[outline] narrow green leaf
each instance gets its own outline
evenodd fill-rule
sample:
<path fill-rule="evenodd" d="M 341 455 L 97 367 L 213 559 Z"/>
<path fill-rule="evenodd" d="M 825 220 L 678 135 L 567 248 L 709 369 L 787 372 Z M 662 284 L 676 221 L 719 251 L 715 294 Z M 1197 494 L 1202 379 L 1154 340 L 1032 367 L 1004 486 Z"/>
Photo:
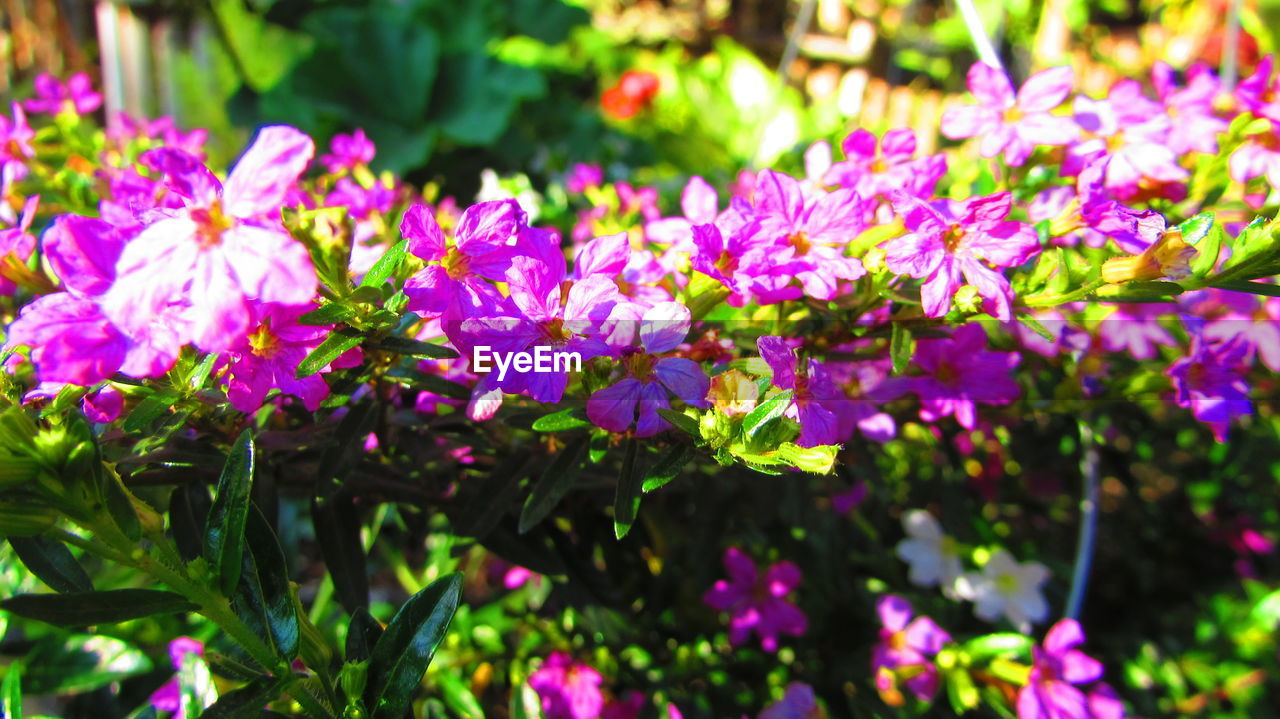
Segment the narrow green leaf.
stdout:
<path fill-rule="evenodd" d="M 910 329 L 902 322 L 894 321 L 891 325 L 890 350 L 893 374 L 900 374 L 905 370 L 911 359 L 913 342 Z"/>
<path fill-rule="evenodd" d="M 362 334 L 350 328 L 342 328 L 334 331 L 299 364 L 295 377 L 301 379 L 316 374 L 345 352 L 360 344 L 364 338 Z"/>
<path fill-rule="evenodd" d="M 1019 313 L 1016 316 L 1019 321 L 1047 341 L 1054 342 L 1057 338 L 1041 323 L 1036 318 L 1029 314 Z"/>
<path fill-rule="evenodd" d="M 110 636 L 56 633 L 41 639 L 35 646 L 26 652 L 23 682 L 27 694 L 67 694 L 95 690 L 126 678 L 150 671 L 154 666 L 145 653 L 132 644 Z"/>
<path fill-rule="evenodd" d="M 635 521 L 642 496 L 642 476 L 637 467 L 638 442 L 634 437 L 627 441 L 621 469 L 616 489 L 614 508 L 614 516 L 615 536 L 620 540 L 628 534 Z"/>
<path fill-rule="evenodd" d="M 364 661 L 370 658 L 373 648 L 383 633 L 383 626 L 363 607 L 359 607 L 351 613 L 351 618 L 347 629 L 344 653 L 345 661 L 350 663 Z"/>
<path fill-rule="evenodd" d="M 177 402 L 180 397 L 177 393 L 170 391 L 161 391 L 142 399 L 129 414 L 123 424 L 123 429 L 128 433 L 143 431 L 164 414 Z"/>
<path fill-rule="evenodd" d="M 460 573 L 453 573 L 435 581 L 409 599 L 394 616 L 372 651 L 369 663 L 366 702 L 373 719 L 401 719 L 409 707 L 436 650 L 444 638 L 461 599 L 462 577 Z"/>
<path fill-rule="evenodd" d="M 676 444 L 646 473 L 642 488 L 643 492 L 647 493 L 660 488 L 675 479 L 688 462 L 693 459 L 696 454 L 696 449 L 690 444 Z"/>
<path fill-rule="evenodd" d="M 389 248 L 383 255 L 366 273 L 360 284 L 361 287 L 380 287 L 398 270 L 405 257 L 407 245 L 407 240 L 403 239 Z"/>
<path fill-rule="evenodd" d="M 662 408 L 657 410 L 658 414 L 669 422 L 678 429 L 696 438 L 701 438 L 701 431 L 699 425 L 698 420 L 682 412 L 675 410 Z"/>
<path fill-rule="evenodd" d="M 1260 282 L 1239 280 L 1235 281 L 1228 281 L 1215 283 L 1210 286 L 1225 290 L 1275 297 L 1280 297 L 1280 285 L 1269 284 Z"/>
<path fill-rule="evenodd" d="M 322 557 L 332 580 L 339 601 L 350 615 L 369 604 L 369 585 L 366 554 L 361 540 L 361 524 L 357 509 L 351 498 L 343 494 L 336 494 L 326 498 L 314 497 L 312 505 L 312 518 Z"/>
<path fill-rule="evenodd" d="M 318 326 L 331 325 L 347 321 L 356 315 L 355 309 L 345 303 L 331 302 L 300 316 L 297 321 L 299 325 Z"/>
<path fill-rule="evenodd" d="M 387 336 L 372 343 L 372 347 L 378 349 L 403 355 L 434 359 L 453 359 L 459 357 L 456 351 L 444 346 L 396 336 Z"/>
<path fill-rule="evenodd" d="M 278 697 L 286 682 L 286 678 L 280 677 L 261 676 L 244 686 L 224 694 L 212 705 L 204 709 L 200 714 L 201 719 L 259 719 L 264 706 Z"/>
<path fill-rule="evenodd" d="M 265 638 L 269 639 L 279 656 L 291 661 L 297 654 L 300 635 L 300 625 L 291 593 L 286 561 L 278 540 L 269 523 L 256 505 L 250 504 L 243 539 L 251 552 L 244 555 L 239 585 L 233 599 L 233 607 L 239 616 Z"/>
<path fill-rule="evenodd" d="M 245 430 L 236 441 L 222 470 L 206 523 L 203 553 L 218 577 L 218 585 L 224 594 L 231 595 L 237 586 L 241 569 L 245 528 L 250 502 L 249 498 L 254 474 L 255 450 L 251 431 Z"/>
<path fill-rule="evenodd" d="M 130 495 L 114 472 L 106 470 L 101 464 L 100 459 L 95 459 L 95 471 L 99 476 L 99 480 L 107 510 L 118 527 L 124 535 L 135 541 L 141 537 L 141 528 L 136 508 Z"/>
<path fill-rule="evenodd" d="M 121 622 L 156 615 L 192 611 L 198 608 L 180 595 L 169 591 L 142 589 L 120 589 L 116 590 L 54 594 L 21 594 L 0 601 L 0 608 L 19 616 L 65 627 Z"/>
<path fill-rule="evenodd" d="M 467 536 L 483 539 L 495 528 L 519 494 L 522 480 L 528 475 L 530 462 L 528 453 L 522 451 L 510 455 L 499 462 L 491 472 L 480 481 L 468 502 L 465 512 L 458 522 L 459 531 Z"/>
<path fill-rule="evenodd" d="M 170 532 L 180 555 L 184 561 L 190 561 L 202 555 L 203 543 L 211 501 L 206 487 L 202 484 L 191 483 L 176 486 L 170 496 L 169 507 L 169 524 Z"/>
<path fill-rule="evenodd" d="M 457 400 L 470 400 L 472 388 L 458 382 L 436 375 L 414 369 L 404 368 L 397 368 L 387 373 L 386 377 L 401 384 Z"/>
<path fill-rule="evenodd" d="M 49 537 L 36 535 L 32 537 L 9 537 L 9 543 L 28 570 L 56 592 L 92 592 L 94 588 L 88 574 L 63 543 Z"/>
<path fill-rule="evenodd" d="M 2 700 L 0 707 L 3 711 L 3 716 L 9 719 L 23 719 L 21 679 L 24 666 L 23 661 L 14 661 L 9 665 L 3 682 L 0 686 L 0 696 Z"/>
<path fill-rule="evenodd" d="M 782 416 L 792 400 L 792 390 L 785 390 L 769 397 L 761 402 L 744 417 L 742 427 L 747 437 L 752 437 L 770 421 Z"/>
<path fill-rule="evenodd" d="M 435 676 L 435 681 L 441 692 L 445 704 L 455 715 L 464 719 L 484 719 L 484 712 L 478 700 L 460 676 L 452 672 L 438 672 Z"/>
<path fill-rule="evenodd" d="M 523 534 L 543 519 L 563 498 L 572 487 L 576 480 L 580 469 L 584 452 L 589 442 L 589 436 L 582 436 L 571 443 L 545 468 L 523 506 L 519 521 L 518 532 Z"/>
<path fill-rule="evenodd" d="M 533 422 L 532 427 L 535 431 L 546 432 L 556 432 L 570 430 L 592 425 L 591 421 L 587 417 L 584 410 L 580 408 L 567 408 L 539 418 Z"/>

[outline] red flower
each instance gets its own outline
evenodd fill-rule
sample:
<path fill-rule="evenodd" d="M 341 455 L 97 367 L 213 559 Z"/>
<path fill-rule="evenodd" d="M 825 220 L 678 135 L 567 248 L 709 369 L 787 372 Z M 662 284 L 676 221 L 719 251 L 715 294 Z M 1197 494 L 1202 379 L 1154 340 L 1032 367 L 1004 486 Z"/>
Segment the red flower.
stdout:
<path fill-rule="evenodd" d="M 625 119 L 631 117 L 649 105 L 659 88 L 659 78 L 652 72 L 631 70 L 624 73 L 616 85 L 604 91 L 601 98 L 601 105 L 606 114 L 617 119 Z"/>

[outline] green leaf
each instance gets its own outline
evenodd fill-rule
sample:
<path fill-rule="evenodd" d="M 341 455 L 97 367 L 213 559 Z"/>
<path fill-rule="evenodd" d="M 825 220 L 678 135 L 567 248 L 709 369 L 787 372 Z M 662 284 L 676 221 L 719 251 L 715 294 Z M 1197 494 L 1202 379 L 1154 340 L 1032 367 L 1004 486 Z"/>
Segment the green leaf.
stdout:
<path fill-rule="evenodd" d="M 642 495 L 642 476 L 637 467 L 638 442 L 634 437 L 627 441 L 621 469 L 617 484 L 614 505 L 614 518 L 615 536 L 620 540 L 628 534 L 635 522 Z"/>
<path fill-rule="evenodd" d="M 407 710 L 437 648 L 444 638 L 461 599 L 462 579 L 461 573 L 453 573 L 437 580 L 409 599 L 395 615 L 373 649 L 369 662 L 366 703 L 373 719 L 401 719 Z"/>
<path fill-rule="evenodd" d="M 892 361 L 892 374 L 900 374 L 905 370 L 911 359 L 913 343 L 910 329 L 902 322 L 895 321 L 891 323 L 890 354 Z"/>
<path fill-rule="evenodd" d="M 250 493 L 254 474 L 255 450 L 251 431 L 245 430 L 236 441 L 223 467 L 206 523 L 203 554 L 216 574 L 218 585 L 223 593 L 229 595 L 236 589 L 241 573 L 245 530 L 250 503 Z"/>
<path fill-rule="evenodd" d="M 1016 316 L 1019 321 L 1047 341 L 1054 342 L 1057 338 L 1041 323 L 1033 316 L 1028 314 L 1018 313 Z"/>
<path fill-rule="evenodd" d="M 283 677 L 261 676 L 242 687 L 222 695 L 214 704 L 204 709 L 200 714 L 201 719 L 258 719 L 261 715 L 264 706 L 278 697 L 287 680 Z"/>
<path fill-rule="evenodd" d="M 1215 269 L 1223 242 L 1229 240 L 1221 224 L 1216 221 L 1212 212 L 1203 212 L 1189 219 L 1179 225 L 1185 242 L 1195 248 L 1197 253 L 1191 264 L 1192 275 L 1199 277 L 1207 276 Z"/>
<path fill-rule="evenodd" d="M 401 337 L 395 336 L 387 336 L 371 343 L 372 348 L 408 356 L 420 357 L 430 359 L 452 359 L 460 357 L 456 351 L 444 346 Z"/>
<path fill-rule="evenodd" d="M 470 387 L 455 381 L 430 373 L 408 368 L 397 368 L 387 373 L 387 378 L 415 389 L 428 391 L 448 398 L 465 401 L 470 399 L 472 391 Z"/>
<path fill-rule="evenodd" d="M 9 543 L 28 570 L 56 592 L 93 592 L 93 587 L 90 578 L 85 570 L 62 542 L 45 536 L 9 537 Z"/>
<path fill-rule="evenodd" d="M 23 683 L 28 694 L 61 694 L 91 691 L 132 676 L 150 671 L 153 665 L 144 652 L 129 643 L 113 637 L 82 634 L 60 634 L 44 638 L 26 654 Z"/>
<path fill-rule="evenodd" d="M 351 613 L 351 618 L 347 629 L 344 653 L 345 661 L 349 663 L 365 661 L 370 658 L 373 649 L 384 631 L 382 625 L 363 607 L 359 607 Z"/>
<path fill-rule="evenodd" d="M 462 534 L 480 539 L 485 538 L 500 521 L 519 494 L 521 482 L 529 472 L 529 453 L 522 451 L 505 456 L 478 484 L 457 526 Z"/>
<path fill-rule="evenodd" d="M 682 412 L 675 410 L 662 408 L 657 410 L 658 414 L 669 422 L 678 429 L 696 438 L 701 438 L 701 432 L 698 420 Z"/>
<path fill-rule="evenodd" d="M 766 425 L 771 420 L 781 417 L 792 401 L 792 390 L 786 390 L 768 397 L 748 413 L 743 420 L 742 428 L 747 437 L 752 437 Z"/>
<path fill-rule="evenodd" d="M 962 644 L 962 649 L 974 661 L 986 661 L 997 656 L 1009 654 L 1016 654 L 1020 656 L 1029 656 L 1035 641 L 1025 635 L 1014 633 L 994 633 L 972 639 Z"/>
<path fill-rule="evenodd" d="M 697 452 L 693 446 L 688 444 L 676 444 L 646 473 L 642 487 L 643 492 L 647 493 L 660 488 L 675 479 L 687 463 L 693 459 Z"/>
<path fill-rule="evenodd" d="M 300 379 L 306 378 L 319 372 L 340 356 L 363 341 L 364 336 L 353 329 L 345 328 L 333 332 L 300 363 L 294 377 Z"/>
<path fill-rule="evenodd" d="M 555 432 L 564 431 L 592 425 L 591 421 L 587 417 L 583 409 L 574 407 L 562 410 L 539 418 L 533 422 L 532 427 L 535 431 L 546 432 Z"/>
<path fill-rule="evenodd" d="M 13 662 L 9 665 L 2 684 L 0 684 L 0 709 L 6 719 L 23 719 L 21 678 L 24 670 L 24 664 L 21 660 Z"/>
<path fill-rule="evenodd" d="M 326 568 L 332 580 L 338 599 L 348 613 L 353 615 L 358 609 L 369 606 L 369 586 L 367 560 L 361 537 L 361 524 L 357 508 L 349 496 L 339 493 L 326 498 L 314 497 L 312 505 L 312 517 L 316 536 Z"/>
<path fill-rule="evenodd" d="M 167 591 L 144 589 L 119 589 L 115 590 L 53 594 L 22 594 L 0 601 L 0 608 L 19 616 L 65 627 L 121 622 L 161 614 L 168 614 L 192 611 L 198 608 L 179 594 Z"/>
<path fill-rule="evenodd" d="M 95 458 L 95 471 L 100 477 L 100 485 L 107 509 L 117 526 L 125 536 L 136 541 L 141 537 L 141 528 L 133 498 L 127 491 L 114 471 L 109 471 L 102 467 L 100 459 Z"/>
<path fill-rule="evenodd" d="M 518 532 L 523 534 L 542 520 L 563 498 L 572 487 L 576 480 L 581 466 L 584 452 L 589 442 L 589 436 L 582 436 L 571 443 L 545 468 L 527 499 L 524 505 L 519 519 Z"/>
<path fill-rule="evenodd" d="M 542 97 L 547 90 L 545 77 L 535 69 L 504 64 L 482 52 L 470 52 L 452 58 L 441 77 L 439 126 L 444 135 L 462 145 L 483 145 L 492 143 L 506 130 L 513 114 L 521 100 Z"/>
<path fill-rule="evenodd" d="M 360 287 L 380 287 L 396 273 L 403 261 L 406 253 L 407 239 L 402 239 L 388 249 L 378 261 L 369 269 L 360 283 Z"/>
<path fill-rule="evenodd" d="M 137 404 L 124 421 L 123 428 L 126 432 L 138 432 L 144 430 L 169 410 L 179 399 L 180 395 L 172 391 L 160 391 L 145 398 Z"/>
<path fill-rule="evenodd" d="M 297 321 L 299 325 L 319 326 L 335 324 L 349 320 L 357 314 L 354 308 L 342 303 L 332 302 L 304 314 L 299 317 Z"/>
<path fill-rule="evenodd" d="M 1269 284 L 1260 282 L 1238 280 L 1240 281 L 1231 281 L 1215 282 L 1210 286 L 1225 290 L 1275 297 L 1280 297 L 1280 285 Z"/>
<path fill-rule="evenodd" d="M 180 555 L 184 561 L 190 561 L 202 555 L 204 534 L 211 501 L 206 487 L 202 484 L 191 483 L 176 486 L 170 496 L 169 507 L 169 527 Z"/>
<path fill-rule="evenodd" d="M 243 539 L 250 551 L 243 556 L 239 585 L 233 599 L 233 607 L 240 618 L 261 636 L 269 640 L 277 654 L 289 661 L 297 655 L 300 636 L 299 620 L 292 597 L 285 558 L 275 533 L 257 505 L 250 504 Z"/>
<path fill-rule="evenodd" d="M 435 681 L 441 692 L 445 705 L 451 710 L 453 714 L 464 719 L 484 719 L 485 714 L 478 700 L 462 679 L 456 674 L 452 672 L 438 672 L 435 676 Z"/>

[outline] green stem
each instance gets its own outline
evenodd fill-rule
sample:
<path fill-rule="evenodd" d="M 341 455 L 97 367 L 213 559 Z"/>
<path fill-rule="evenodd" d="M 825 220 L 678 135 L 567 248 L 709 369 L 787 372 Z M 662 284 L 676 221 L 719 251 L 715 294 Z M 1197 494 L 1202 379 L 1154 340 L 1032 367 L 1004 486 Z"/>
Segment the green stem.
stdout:
<path fill-rule="evenodd" d="M 1099 454 L 1092 430 L 1086 417 L 1080 420 L 1078 425 L 1082 456 L 1080 465 L 1083 485 L 1083 495 L 1081 499 L 1081 524 L 1079 532 L 1072 580 L 1065 613 L 1066 618 L 1079 619 L 1091 567 L 1097 533 L 1099 490 Z"/>
<path fill-rule="evenodd" d="M 1054 306 L 1082 300 L 1108 283 L 1100 279 L 1070 292 L 1059 294 L 1043 294 L 1033 295 L 1023 298 L 1022 305 L 1030 307 Z"/>

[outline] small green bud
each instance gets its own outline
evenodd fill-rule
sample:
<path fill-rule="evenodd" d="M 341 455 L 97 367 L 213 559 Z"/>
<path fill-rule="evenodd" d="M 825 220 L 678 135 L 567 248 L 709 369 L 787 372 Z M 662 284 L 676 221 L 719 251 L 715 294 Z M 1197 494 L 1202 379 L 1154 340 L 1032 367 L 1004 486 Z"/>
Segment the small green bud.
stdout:
<path fill-rule="evenodd" d="M 840 448 L 838 445 L 822 445 L 814 447 L 804 448 L 790 442 L 786 442 L 779 447 L 777 454 L 789 464 L 803 471 L 818 474 L 830 474 L 834 469 L 836 455 Z"/>
<path fill-rule="evenodd" d="M 703 438 L 714 448 L 722 447 L 729 442 L 733 434 L 732 423 L 729 417 L 717 410 L 714 409 L 703 414 L 700 420 L 700 431 Z"/>

